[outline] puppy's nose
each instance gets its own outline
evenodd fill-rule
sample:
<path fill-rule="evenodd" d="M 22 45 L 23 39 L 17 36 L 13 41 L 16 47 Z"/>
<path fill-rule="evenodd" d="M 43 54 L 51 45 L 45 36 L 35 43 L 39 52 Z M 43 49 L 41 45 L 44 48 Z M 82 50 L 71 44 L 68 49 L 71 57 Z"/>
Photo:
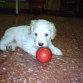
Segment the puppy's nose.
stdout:
<path fill-rule="evenodd" d="M 43 46 L 43 43 L 38 43 L 39 46 Z"/>

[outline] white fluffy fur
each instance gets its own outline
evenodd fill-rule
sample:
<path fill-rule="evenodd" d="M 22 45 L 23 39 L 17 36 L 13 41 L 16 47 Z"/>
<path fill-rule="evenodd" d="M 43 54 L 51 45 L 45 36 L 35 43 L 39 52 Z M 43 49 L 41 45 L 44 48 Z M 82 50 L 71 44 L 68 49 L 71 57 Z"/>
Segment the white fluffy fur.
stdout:
<path fill-rule="evenodd" d="M 34 56 L 36 55 L 36 52 L 39 47 L 49 47 L 54 55 L 62 55 L 62 52 L 52 44 L 51 40 L 54 39 L 54 38 L 56 34 L 56 29 L 53 23 L 49 22 L 46 20 L 41 19 L 39 20 L 33 20 L 31 21 L 31 25 L 29 26 L 19 26 L 10 28 L 7 30 L 6 31 L 0 42 L 0 49 L 4 51 L 6 50 L 10 50 L 14 51 L 16 47 L 20 47 L 21 48 L 25 51 L 29 53 Z"/>

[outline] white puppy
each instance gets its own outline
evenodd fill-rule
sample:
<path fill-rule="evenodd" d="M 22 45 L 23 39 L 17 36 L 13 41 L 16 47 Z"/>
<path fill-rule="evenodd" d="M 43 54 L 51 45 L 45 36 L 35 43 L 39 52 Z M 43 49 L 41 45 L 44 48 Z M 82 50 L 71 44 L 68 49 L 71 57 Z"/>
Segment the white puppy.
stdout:
<path fill-rule="evenodd" d="M 33 20 L 31 21 L 31 25 L 29 26 L 19 26 L 10 28 L 7 30 L 6 31 L 0 42 L 0 49 L 4 51 L 6 50 L 10 50 L 14 51 L 16 47 L 20 47 L 21 48 L 25 51 L 29 53 L 34 56 L 36 56 L 36 52 L 39 47 L 46 47 L 50 48 L 53 54 L 56 55 L 62 55 L 62 52 L 52 44 L 51 40 L 54 39 L 54 38 L 56 34 L 56 29 L 53 23 L 47 21 L 42 19 L 38 20 Z"/>

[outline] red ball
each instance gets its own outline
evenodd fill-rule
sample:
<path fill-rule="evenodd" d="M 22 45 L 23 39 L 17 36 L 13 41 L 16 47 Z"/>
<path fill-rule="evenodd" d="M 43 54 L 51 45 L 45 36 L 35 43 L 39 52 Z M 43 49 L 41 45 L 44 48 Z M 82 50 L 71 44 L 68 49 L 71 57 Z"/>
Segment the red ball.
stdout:
<path fill-rule="evenodd" d="M 50 61 L 52 57 L 52 53 L 50 49 L 46 47 L 41 47 L 37 50 L 36 55 L 36 57 L 39 62 L 41 62 L 45 63 Z"/>

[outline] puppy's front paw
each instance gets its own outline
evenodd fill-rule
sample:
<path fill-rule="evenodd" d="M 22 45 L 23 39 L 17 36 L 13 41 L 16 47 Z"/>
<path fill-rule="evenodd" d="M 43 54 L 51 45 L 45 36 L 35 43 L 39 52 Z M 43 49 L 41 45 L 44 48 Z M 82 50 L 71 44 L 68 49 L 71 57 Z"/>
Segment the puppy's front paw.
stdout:
<path fill-rule="evenodd" d="M 53 54 L 56 55 L 63 55 L 60 49 L 56 48 L 52 50 Z"/>

